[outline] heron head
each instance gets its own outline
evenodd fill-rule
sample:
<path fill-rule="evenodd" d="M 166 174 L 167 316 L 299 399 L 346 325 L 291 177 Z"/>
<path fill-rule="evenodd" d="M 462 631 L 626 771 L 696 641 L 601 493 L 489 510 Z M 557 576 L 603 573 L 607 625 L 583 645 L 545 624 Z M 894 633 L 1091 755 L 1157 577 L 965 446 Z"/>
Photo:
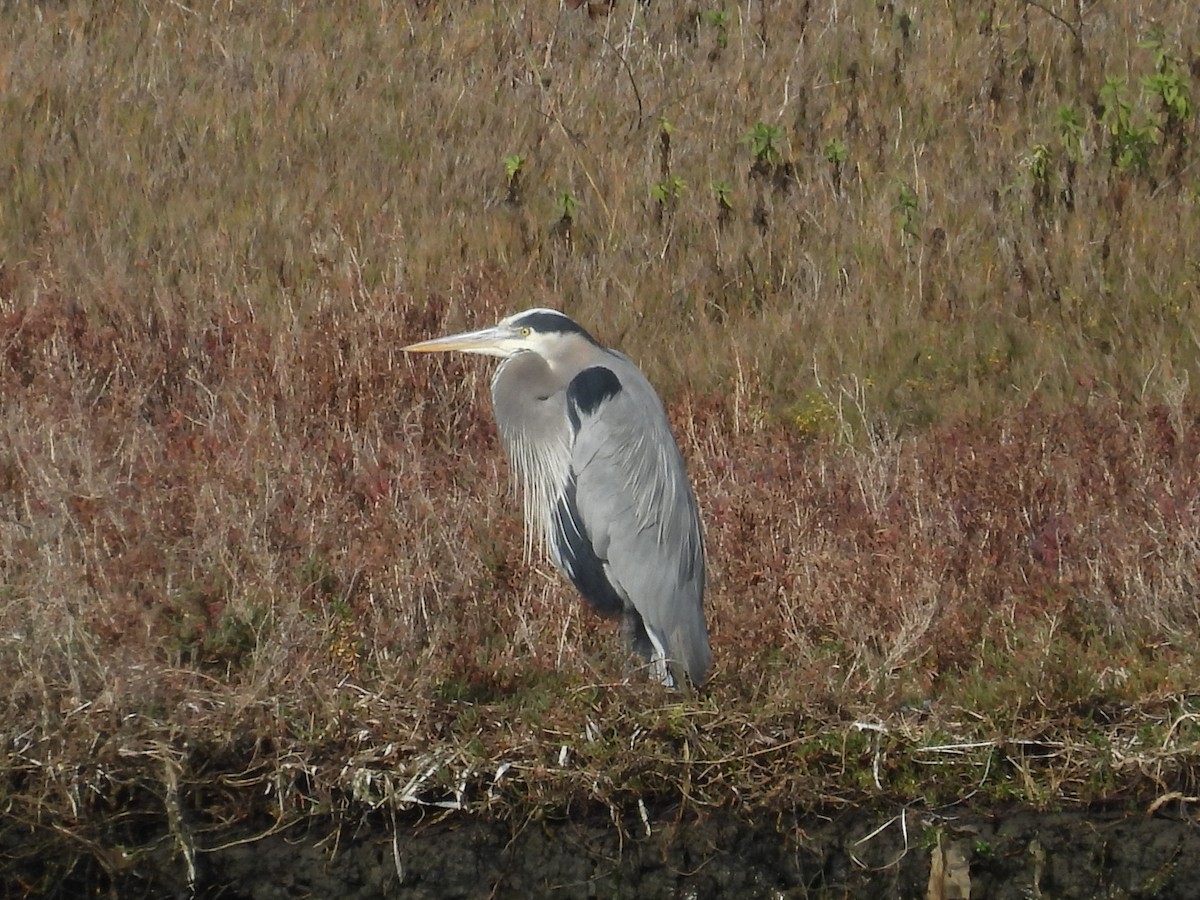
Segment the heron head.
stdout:
<path fill-rule="evenodd" d="M 542 356 L 568 336 L 580 336 L 593 343 L 595 342 L 584 329 L 563 313 L 549 309 L 535 308 L 509 316 L 496 325 L 478 330 L 459 333 L 406 346 L 404 350 L 410 352 L 433 352 L 456 351 L 507 358 L 524 351 L 540 352 Z"/>

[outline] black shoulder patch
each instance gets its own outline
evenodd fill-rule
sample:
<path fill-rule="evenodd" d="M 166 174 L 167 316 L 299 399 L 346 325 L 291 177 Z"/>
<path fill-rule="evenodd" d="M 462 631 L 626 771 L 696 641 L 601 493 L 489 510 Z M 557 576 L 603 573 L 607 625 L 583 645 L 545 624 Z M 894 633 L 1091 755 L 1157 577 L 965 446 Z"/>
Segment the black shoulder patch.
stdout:
<path fill-rule="evenodd" d="M 527 327 L 538 333 L 547 334 L 551 333 L 572 334 L 580 335 L 592 343 L 596 343 L 589 333 L 581 326 L 565 314 L 554 310 L 542 309 L 535 309 L 519 315 L 511 320 L 512 324 L 519 327 Z"/>
<path fill-rule="evenodd" d="M 555 520 L 555 543 L 561 568 L 580 593 L 599 614 L 610 617 L 617 617 L 626 606 L 605 573 L 603 562 L 597 557 L 590 538 L 581 522 L 577 504 L 576 480 L 572 475 L 558 502 Z"/>
<path fill-rule="evenodd" d="M 603 402 L 617 395 L 622 389 L 621 382 L 612 370 L 603 366 L 593 366 L 583 370 L 574 377 L 569 384 L 566 393 L 568 413 L 573 429 L 578 432 L 581 422 L 581 416 L 593 414 Z"/>

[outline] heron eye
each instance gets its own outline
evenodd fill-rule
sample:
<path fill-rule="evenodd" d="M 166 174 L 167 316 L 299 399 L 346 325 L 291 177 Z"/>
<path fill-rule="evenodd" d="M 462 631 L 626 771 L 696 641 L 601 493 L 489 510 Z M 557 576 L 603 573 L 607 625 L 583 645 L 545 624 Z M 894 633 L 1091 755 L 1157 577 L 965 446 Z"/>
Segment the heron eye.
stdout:
<path fill-rule="evenodd" d="M 524 327 L 520 329 L 521 336 L 525 337 L 529 337 L 532 333 L 532 329 L 528 327 Z"/>

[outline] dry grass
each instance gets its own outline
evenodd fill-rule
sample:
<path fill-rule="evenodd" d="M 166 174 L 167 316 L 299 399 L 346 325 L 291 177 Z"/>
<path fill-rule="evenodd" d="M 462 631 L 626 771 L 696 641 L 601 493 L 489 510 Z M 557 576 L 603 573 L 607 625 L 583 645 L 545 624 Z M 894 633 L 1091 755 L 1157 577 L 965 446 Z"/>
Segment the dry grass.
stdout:
<path fill-rule="evenodd" d="M 726 9 L 619 6 L 607 20 L 507 4 L 369 6 L 353 11 L 108 6 L 6 9 L 15 36 L 0 55 L 1 158 L 12 160 L 0 204 L 0 672 L 5 681 L 5 845 L 28 880 L 28 859 L 68 850 L 28 892 L 50 891 L 72 869 L 117 876 L 162 827 L 188 856 L 239 825 L 434 803 L 522 818 L 544 807 L 653 801 L 762 810 L 847 803 L 1178 801 L 1189 811 L 1197 794 L 1200 440 L 1190 382 L 1197 372 L 1196 271 L 1200 257 L 1194 117 L 1175 127 L 1140 85 L 1155 56 L 1137 43 L 1158 23 L 1186 81 L 1200 14 L 1191 3 L 1093 4 L 1075 25 L 1075 5 L 924 6 L 915 17 L 862 1 L 824 10 L 768 4 Z M 476 363 L 402 359 L 402 343 L 529 305 L 560 305 L 643 363 L 666 397 L 702 503 L 713 573 L 709 604 L 717 669 L 703 694 L 683 697 L 632 681 L 612 627 L 596 622 L 546 564 L 522 561 L 520 523 L 486 403 L 487 370 Z M 1148 135 L 1143 160 L 1115 160 L 1100 88 L 1110 75 L 1129 77 L 1130 130 Z M 779 157 L 753 168 L 747 134 L 757 121 L 779 128 Z M 1061 136 L 1061 106 L 1077 111 L 1079 150 Z M 504 158 L 524 155 L 518 188 L 506 184 Z M 564 191 L 579 200 L 568 233 L 560 221 Z M 711 182 L 726 183 L 733 211 L 722 217 Z M 686 184 L 659 209 L 651 187 Z"/>

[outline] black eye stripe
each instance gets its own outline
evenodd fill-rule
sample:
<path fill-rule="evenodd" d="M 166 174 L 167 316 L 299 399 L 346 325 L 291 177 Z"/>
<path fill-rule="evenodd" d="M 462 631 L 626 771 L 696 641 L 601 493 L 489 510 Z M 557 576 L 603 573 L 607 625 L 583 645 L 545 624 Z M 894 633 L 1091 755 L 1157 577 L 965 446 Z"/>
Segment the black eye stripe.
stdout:
<path fill-rule="evenodd" d="M 523 314 L 512 321 L 513 325 L 520 329 L 528 329 L 533 332 L 544 333 L 577 334 L 593 342 L 594 340 L 587 331 L 564 314 L 547 310 L 538 310 Z"/>

